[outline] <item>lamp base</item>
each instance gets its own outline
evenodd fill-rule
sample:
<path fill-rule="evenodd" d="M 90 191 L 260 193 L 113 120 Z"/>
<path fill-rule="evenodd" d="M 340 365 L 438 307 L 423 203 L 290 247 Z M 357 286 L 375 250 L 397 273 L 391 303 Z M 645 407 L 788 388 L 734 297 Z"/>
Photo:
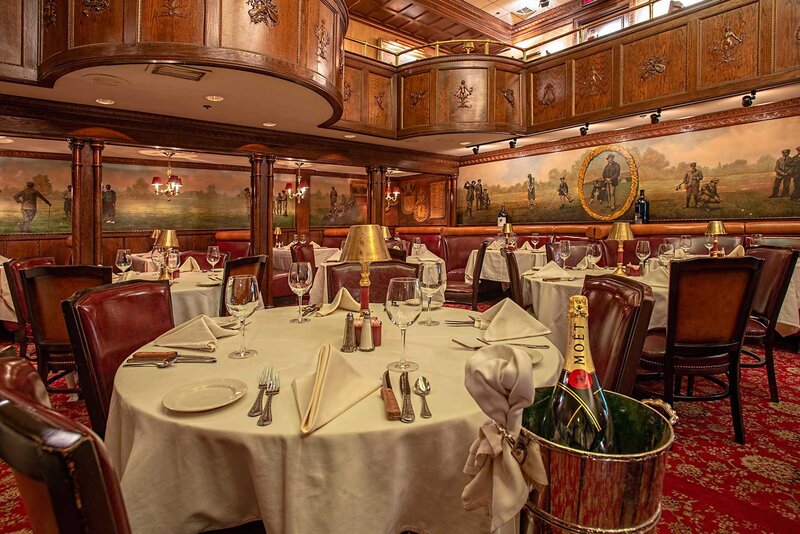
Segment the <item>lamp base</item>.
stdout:
<path fill-rule="evenodd" d="M 360 312 L 363 317 L 363 311 L 369 310 L 369 305 L 370 301 L 369 296 L 370 283 L 369 262 L 362 262 L 361 265 L 360 295 Z"/>
<path fill-rule="evenodd" d="M 618 263 L 615 270 L 614 270 L 612 274 L 620 276 L 627 276 L 627 274 L 622 263 Z"/>
<path fill-rule="evenodd" d="M 158 279 L 160 281 L 171 281 L 171 278 L 167 269 L 166 266 L 161 266 L 159 270 L 159 274 Z"/>

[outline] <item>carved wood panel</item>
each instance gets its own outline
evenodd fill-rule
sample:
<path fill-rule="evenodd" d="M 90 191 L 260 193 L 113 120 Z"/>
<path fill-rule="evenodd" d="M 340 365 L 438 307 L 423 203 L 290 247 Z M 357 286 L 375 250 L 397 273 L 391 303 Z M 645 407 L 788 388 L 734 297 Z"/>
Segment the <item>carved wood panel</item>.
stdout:
<path fill-rule="evenodd" d="M 342 118 L 342 120 L 356 122 L 361 120 L 362 103 L 364 94 L 363 83 L 363 74 L 361 69 L 345 66 L 344 79 L 342 92 L 344 108 Z"/>
<path fill-rule="evenodd" d="M 566 118 L 568 109 L 566 97 L 566 64 L 562 64 L 531 74 L 531 124 L 537 124 L 559 119 Z"/>
<path fill-rule="evenodd" d="M 402 90 L 402 128 L 411 128 L 417 126 L 425 126 L 430 124 L 430 119 L 431 101 L 434 97 L 432 90 L 431 78 L 432 74 L 428 71 L 423 73 L 413 75 L 401 78 Z"/>
<path fill-rule="evenodd" d="M 323 2 L 311 2 L 306 5 L 304 17 L 304 36 L 306 64 L 308 68 L 317 72 L 330 79 L 338 66 L 337 61 L 337 52 L 333 45 L 335 41 L 335 34 L 338 30 L 336 26 L 336 18 L 332 7 Z"/>
<path fill-rule="evenodd" d="M 23 4 L 23 0 L 7 0 L 0 3 L 0 22 L 2 20 L 3 30 L 0 34 L 0 63 L 4 64 L 21 66 L 23 61 Z"/>
<path fill-rule="evenodd" d="M 141 34 L 140 41 L 145 42 L 168 42 L 198 44 L 204 44 L 205 0 L 141 0 Z"/>
<path fill-rule="evenodd" d="M 488 69 L 482 68 L 471 68 L 469 69 L 440 69 L 437 74 L 437 124 L 453 123 L 488 122 Z"/>
<path fill-rule="evenodd" d="M 773 67 L 775 71 L 781 71 L 800 66 L 800 0 L 773 0 L 774 41 L 773 54 Z"/>
<path fill-rule="evenodd" d="M 699 61 L 699 83 L 701 87 L 718 85 L 733 81 L 752 78 L 758 76 L 759 11 L 757 3 L 753 3 L 699 20 L 700 47 L 698 51 Z"/>
<path fill-rule="evenodd" d="M 241 3 L 245 0 L 237 0 L 236 2 L 228 1 L 221 2 L 222 18 L 221 47 L 239 49 L 277 58 L 294 63 L 298 62 L 300 46 L 299 17 L 300 2 L 275 0 L 249 0 L 250 9 L 242 9 Z"/>
<path fill-rule="evenodd" d="M 67 33 L 68 25 L 67 21 L 68 11 L 68 7 L 67 2 L 60 0 L 41 0 L 39 17 L 41 22 L 40 25 L 41 52 L 40 57 L 43 60 L 57 53 L 67 50 Z"/>
<path fill-rule="evenodd" d="M 524 101 L 522 90 L 522 78 L 520 74 L 497 69 L 495 73 L 494 117 L 494 121 L 500 123 L 521 124 L 521 111 Z"/>
<path fill-rule="evenodd" d="M 121 43 L 123 39 L 123 2 L 119 0 L 72 0 L 74 13 L 73 46 L 79 46 L 97 43 Z"/>
<path fill-rule="evenodd" d="M 612 91 L 614 68 L 611 48 L 589 56 L 575 60 L 574 64 L 573 85 L 573 109 L 575 115 L 599 111 L 610 108 L 612 104 Z"/>
<path fill-rule="evenodd" d="M 367 103 L 368 113 L 368 125 L 374 127 L 385 129 L 393 129 L 392 112 L 395 106 L 392 95 L 392 78 L 374 73 L 370 72 L 368 75 L 368 99 Z"/>
<path fill-rule="evenodd" d="M 688 31 L 686 25 L 622 45 L 622 103 L 627 104 L 647 101 L 655 98 L 683 93 L 687 90 L 688 76 L 687 68 L 688 56 Z"/>

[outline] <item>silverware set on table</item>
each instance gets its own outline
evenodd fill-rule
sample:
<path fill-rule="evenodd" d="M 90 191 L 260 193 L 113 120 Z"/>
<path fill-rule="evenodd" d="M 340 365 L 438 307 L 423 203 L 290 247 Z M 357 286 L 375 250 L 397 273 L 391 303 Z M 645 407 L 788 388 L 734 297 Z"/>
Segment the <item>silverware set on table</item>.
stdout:
<path fill-rule="evenodd" d="M 153 353 L 154 357 L 150 358 L 143 357 L 135 358 L 130 358 L 123 363 L 122 367 L 147 367 L 166 368 L 178 363 L 216 363 L 217 359 L 211 356 L 193 355 L 184 355 L 172 353 L 163 357 L 154 356 L 158 353 Z"/>
<path fill-rule="evenodd" d="M 387 419 L 392 420 L 399 420 L 405 423 L 411 423 L 415 421 L 415 415 L 411 399 L 411 387 L 407 371 L 400 374 L 400 390 L 403 402 L 401 411 L 394 395 L 389 375 L 389 371 L 385 371 L 383 377 L 383 385 L 381 393 L 384 400 Z M 431 386 L 426 377 L 422 376 L 416 380 L 414 387 L 414 391 L 422 400 L 422 407 L 420 416 L 425 419 L 433 417 L 426 399 L 431 390 Z"/>
<path fill-rule="evenodd" d="M 312 305 L 308 305 L 303 308 L 302 317 L 305 317 L 312 314 L 317 312 L 321 307 L 321 304 L 314 304 Z"/>
<path fill-rule="evenodd" d="M 450 339 L 455 343 L 466 349 L 474 351 L 481 349 L 485 346 L 489 346 L 493 345 L 493 344 L 482 339 L 475 337 L 480 342 L 484 344 L 475 346 L 467 344 L 455 339 Z M 548 349 L 550 345 L 544 344 L 513 343 L 500 342 L 499 344 L 503 344 L 507 345 L 514 346 L 531 349 Z"/>
<path fill-rule="evenodd" d="M 469 320 L 446 320 L 444 321 L 447 326 L 455 327 L 459 327 L 474 326 L 478 322 L 478 318 L 468 314 Z"/>
<path fill-rule="evenodd" d="M 248 416 L 253 417 L 258 417 L 257 426 L 266 426 L 271 424 L 273 420 L 272 413 L 272 398 L 280 392 L 280 373 L 269 366 L 264 368 L 259 378 L 259 392 L 256 400 L 248 412 Z M 265 405 L 263 401 L 265 395 L 267 398 Z"/>

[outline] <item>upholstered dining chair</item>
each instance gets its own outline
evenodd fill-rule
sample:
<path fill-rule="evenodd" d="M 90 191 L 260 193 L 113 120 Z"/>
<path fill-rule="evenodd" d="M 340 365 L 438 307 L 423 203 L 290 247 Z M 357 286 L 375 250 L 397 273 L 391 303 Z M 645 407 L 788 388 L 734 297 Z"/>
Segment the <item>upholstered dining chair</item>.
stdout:
<path fill-rule="evenodd" d="M 392 278 L 405 277 L 417 278 L 421 264 L 412 264 L 393 260 L 391 261 L 371 263 L 369 267 L 370 271 L 370 290 L 369 294 L 371 303 L 385 303 L 389 282 Z M 356 301 L 360 301 L 360 288 L 361 268 L 358 263 L 343 263 L 335 265 L 331 265 L 326 268 L 328 301 L 331 302 L 341 288 L 345 288 L 353 297 Z"/>
<path fill-rule="evenodd" d="M 314 246 L 308 243 L 301 244 L 300 242 L 290 246 L 291 259 L 293 263 L 302 262 L 306 262 L 310 263 L 313 275 L 316 275 L 317 270 Z"/>
<path fill-rule="evenodd" d="M 92 427 L 99 436 L 104 436 L 113 387 L 114 377 L 120 365 L 138 348 L 150 342 L 174 326 L 172 311 L 171 295 L 168 282 L 135 280 L 82 290 L 62 302 L 61 308 L 66 322 Z"/>
<path fill-rule="evenodd" d="M 479 296 L 483 289 L 483 284 L 480 275 L 488 246 L 494 239 L 483 240 L 477 252 L 472 282 L 466 282 L 466 280 L 454 280 L 448 279 L 445 294 L 445 300 L 449 302 L 463 303 L 465 301 L 471 304 L 472 310 L 478 311 L 477 305 Z"/>
<path fill-rule="evenodd" d="M 36 359 L 28 356 L 28 346 L 33 334 L 25 298 L 20 272 L 29 268 L 46 265 L 54 265 L 56 260 L 52 257 L 37 257 L 33 258 L 24 258 L 12 259 L 3 264 L 10 294 L 17 318 L 17 323 L 8 325 L 15 334 L 15 340 L 20 346 L 19 355 L 29 359 Z"/>
<path fill-rule="evenodd" d="M 504 249 L 500 250 L 505 260 L 509 279 L 509 288 L 512 300 L 521 307 L 525 308 L 522 281 L 517 259 L 514 251 Z"/>
<path fill-rule="evenodd" d="M 208 270 L 212 269 L 211 265 L 206 258 L 206 252 L 200 251 L 181 251 L 179 261 L 181 266 L 190 257 L 194 258 L 202 270 Z M 214 268 L 223 268 L 229 259 L 230 254 L 227 252 L 221 252 L 219 262 L 215 264 Z"/>
<path fill-rule="evenodd" d="M 625 395 L 630 395 L 633 390 L 642 349 L 654 306 L 653 290 L 648 286 L 630 278 L 607 274 L 598 276 L 586 276 L 581 294 L 588 298 L 589 317 L 588 321 L 590 346 L 596 371 L 603 388 Z"/>
<path fill-rule="evenodd" d="M 635 390 L 637 396 L 660 396 L 671 405 L 675 400 L 692 401 L 720 400 L 729 397 L 736 441 L 743 444 L 745 440 L 739 389 L 740 371 L 740 355 L 745 331 L 764 260 L 748 256 L 736 258 L 700 258 L 670 263 L 667 328 L 651 330 L 645 338 Z M 723 389 L 718 392 L 696 397 L 693 392 L 695 377 L 703 377 Z M 689 377 L 685 396 L 679 392 L 682 376 Z M 653 384 L 654 380 L 662 386 L 660 390 Z M 718 377 L 726 374 L 727 383 Z"/>
<path fill-rule="evenodd" d="M 771 401 L 778 403 L 779 397 L 774 365 L 774 343 L 779 314 L 793 275 L 799 252 L 790 248 L 767 246 L 747 247 L 746 255 L 764 259 L 763 270 L 756 290 L 751 314 L 745 330 L 745 345 L 749 341 L 762 342 L 764 347 L 764 359 L 748 349 L 743 349 L 743 354 L 755 359 L 755 363 L 742 363 L 741 367 L 766 367 L 768 379 Z"/>
<path fill-rule="evenodd" d="M 406 248 L 398 248 L 390 247 L 388 248 L 390 256 L 393 260 L 404 262 L 407 260 L 407 256 L 408 254 Z"/>
<path fill-rule="evenodd" d="M 229 314 L 225 304 L 225 291 L 229 278 L 236 275 L 255 275 L 260 288 L 264 282 L 264 274 L 266 270 L 267 258 L 267 255 L 249 256 L 228 261 L 225 265 L 220 300 L 219 316 L 228 316 Z"/>
<path fill-rule="evenodd" d="M 76 370 L 76 364 L 63 314 L 61 310 L 61 302 L 79 290 L 111 283 L 112 275 L 111 267 L 81 265 L 59 266 L 52 265 L 30 268 L 21 272 L 26 304 L 29 311 L 33 337 L 37 353 L 37 370 L 49 392 L 72 393 L 81 391 L 79 387 L 54 388 L 52 384 L 67 374 Z"/>

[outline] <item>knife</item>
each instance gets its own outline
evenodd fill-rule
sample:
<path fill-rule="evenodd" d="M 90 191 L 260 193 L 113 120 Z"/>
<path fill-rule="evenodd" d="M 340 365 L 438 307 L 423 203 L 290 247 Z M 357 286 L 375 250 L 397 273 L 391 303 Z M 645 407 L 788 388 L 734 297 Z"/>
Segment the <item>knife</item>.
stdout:
<path fill-rule="evenodd" d="M 383 379 L 383 385 L 381 389 L 381 397 L 383 398 L 386 415 L 387 420 L 396 421 L 401 419 L 402 415 L 390 381 L 389 371 L 388 370 L 384 372 Z"/>
<path fill-rule="evenodd" d="M 402 372 L 400 378 L 400 387 L 403 398 L 403 404 L 401 421 L 405 423 L 412 423 L 415 419 L 413 408 L 411 401 L 411 391 L 407 372 Z"/>

